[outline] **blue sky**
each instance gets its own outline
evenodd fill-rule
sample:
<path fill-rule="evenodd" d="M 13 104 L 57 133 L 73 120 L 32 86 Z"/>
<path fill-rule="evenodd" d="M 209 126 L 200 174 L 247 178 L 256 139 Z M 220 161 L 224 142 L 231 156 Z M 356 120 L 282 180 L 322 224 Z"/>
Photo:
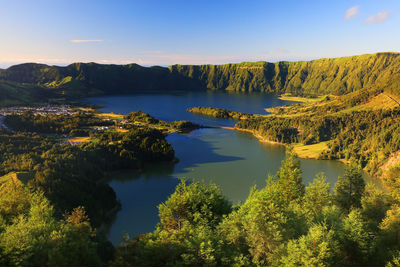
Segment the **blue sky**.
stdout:
<path fill-rule="evenodd" d="M 341 0 L 332 1 L 268 0 L 261 1 L 251 0 L 212 0 L 164 0 L 156 1 L 152 0 L 134 1 L 112 0 L 105 1 L 99 0 L 0 0 L 0 67 L 6 67 L 14 63 L 35 62 L 63 65 L 73 62 L 90 62 L 125 64 L 134 62 L 143 65 L 202 64 L 219 64 L 232 62 L 251 61 L 305 60 L 326 57 L 336 57 L 388 51 L 400 52 L 400 0 L 375 0 L 363 1 Z"/>

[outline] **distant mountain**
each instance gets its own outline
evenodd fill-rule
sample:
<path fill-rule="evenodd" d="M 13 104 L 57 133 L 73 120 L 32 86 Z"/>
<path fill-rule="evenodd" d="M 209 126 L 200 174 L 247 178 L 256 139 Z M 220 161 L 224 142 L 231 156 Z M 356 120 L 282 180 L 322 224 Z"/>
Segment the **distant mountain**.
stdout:
<path fill-rule="evenodd" d="M 307 96 L 326 94 L 341 95 L 364 88 L 378 88 L 387 90 L 400 96 L 400 53 L 380 53 L 375 54 L 329 59 L 324 59 L 309 61 L 268 63 L 264 62 L 245 63 L 218 65 L 174 65 L 167 68 L 163 67 L 143 67 L 137 64 L 121 65 L 105 65 L 93 63 L 76 63 L 63 67 L 32 63 L 16 65 L 0 71 L 0 82 L 4 81 L 50 89 L 54 93 L 62 94 L 66 96 L 79 97 L 107 94 L 124 94 L 142 91 L 152 91 L 211 90 L 252 92 L 285 93 L 290 93 L 294 95 Z"/>
<path fill-rule="evenodd" d="M 57 91 L 66 95 L 78 97 L 105 94 L 119 94 L 130 93 L 138 91 L 179 90 L 195 90 L 200 88 L 190 79 L 178 74 L 171 73 L 168 68 L 158 67 L 143 67 L 136 64 L 122 65 L 105 65 L 93 63 L 75 63 L 65 67 L 51 66 L 41 64 L 28 63 L 13 66 L 0 72 L 0 80 L 13 81 L 13 82 L 33 84 L 48 88 L 58 89 Z"/>

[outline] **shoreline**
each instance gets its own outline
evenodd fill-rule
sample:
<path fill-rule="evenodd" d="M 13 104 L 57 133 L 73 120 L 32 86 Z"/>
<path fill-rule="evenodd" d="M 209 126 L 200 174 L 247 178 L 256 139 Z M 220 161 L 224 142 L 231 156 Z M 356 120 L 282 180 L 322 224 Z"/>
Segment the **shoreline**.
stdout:
<path fill-rule="evenodd" d="M 283 143 L 269 140 L 257 133 L 257 131 L 253 130 L 239 128 L 233 127 L 224 127 L 227 128 L 232 128 L 232 130 L 237 130 L 237 131 L 250 133 L 260 141 L 260 142 L 275 145 L 281 145 L 287 147 L 287 145 Z M 221 126 L 220 128 L 222 128 Z"/>
<path fill-rule="evenodd" d="M 291 144 L 287 144 L 279 142 L 272 141 L 267 139 L 263 137 L 254 130 L 251 130 L 233 127 L 214 127 L 217 128 L 228 129 L 235 130 L 237 131 L 250 133 L 261 142 L 264 143 L 274 145 L 279 145 L 284 146 L 286 150 Z M 304 159 L 325 160 L 332 160 L 340 162 L 347 166 L 351 163 L 347 160 L 343 159 L 325 159 L 314 157 L 309 157 L 303 156 L 300 154 L 296 153 L 298 158 Z M 366 174 L 372 178 L 381 182 L 382 182 L 382 177 L 370 174 L 367 172 L 363 170 Z M 381 188 L 384 188 L 383 184 L 382 186 L 381 184 Z"/>

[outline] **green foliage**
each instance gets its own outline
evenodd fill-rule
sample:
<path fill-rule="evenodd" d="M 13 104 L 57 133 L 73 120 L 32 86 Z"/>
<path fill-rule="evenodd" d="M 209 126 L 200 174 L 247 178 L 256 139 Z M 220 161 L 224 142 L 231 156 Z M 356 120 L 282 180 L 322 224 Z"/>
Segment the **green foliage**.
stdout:
<path fill-rule="evenodd" d="M 340 95 L 368 87 L 384 88 L 385 87 L 390 88 L 395 92 L 399 93 L 399 54 L 395 53 L 377 53 L 379 54 L 357 56 L 331 59 L 322 59 L 310 61 L 269 63 L 261 62 L 218 65 L 219 66 L 207 65 L 194 66 L 188 65 L 176 65 L 169 67 L 170 71 L 201 82 L 202 85 L 210 89 L 252 92 L 257 91 L 263 92 L 288 93 L 299 96 L 312 96 L 326 94 L 331 94 Z"/>
<path fill-rule="evenodd" d="M 330 184 L 326 182 L 326 177 L 322 174 L 318 174 L 314 181 L 307 186 L 305 192 L 303 203 L 303 207 L 308 219 L 311 221 L 315 218 L 322 214 L 324 208 L 331 205 L 332 201 L 332 196 L 330 192 Z"/>
<path fill-rule="evenodd" d="M 284 245 L 285 240 L 296 238 L 303 233 L 305 221 L 304 217 L 294 208 L 290 205 L 288 205 L 281 195 L 282 192 L 279 183 L 270 179 L 267 184 L 266 188 L 259 191 L 254 189 L 244 204 L 239 209 L 228 216 L 221 225 L 220 230 L 225 238 L 227 243 L 233 246 L 238 250 L 239 254 L 245 254 L 249 253 L 253 262 L 262 265 L 270 264 L 279 258 Z"/>
<path fill-rule="evenodd" d="M 40 193 L 31 193 L 27 191 L 30 196 L 30 205 L 26 213 L 22 212 L 4 227 L 0 234 L 0 242 L 3 264 L 7 266 L 102 266 L 96 251 L 98 245 L 93 240 L 94 234 L 83 208 L 78 208 L 71 213 L 65 220 L 56 220 L 54 214 L 54 210 L 47 199 Z"/>
<path fill-rule="evenodd" d="M 373 232 L 370 231 L 362 215 L 360 210 L 355 209 L 351 211 L 348 215 L 343 221 L 343 227 L 340 239 L 341 245 L 346 253 L 343 263 L 348 266 L 353 266 L 359 264 L 364 265 L 368 265 L 370 258 L 375 251 L 375 238 Z"/>
<path fill-rule="evenodd" d="M 136 111 L 138 112 L 132 112 L 123 117 L 126 119 L 135 122 L 140 122 L 150 124 L 155 124 L 160 122 L 161 121 L 153 117 L 148 114 L 141 111 Z"/>
<path fill-rule="evenodd" d="M 360 171 L 353 167 L 347 168 L 343 177 L 339 177 L 334 189 L 335 193 L 335 201 L 338 205 L 340 207 L 345 211 L 349 212 L 353 208 L 361 208 L 361 198 L 364 192 L 365 185 L 364 180 Z"/>
<path fill-rule="evenodd" d="M 386 215 L 382 221 L 380 225 L 380 228 L 384 231 L 386 239 L 386 243 L 389 244 L 393 244 L 399 247 L 400 243 L 400 207 L 398 204 L 394 204 L 386 213 Z"/>
<path fill-rule="evenodd" d="M 222 264 L 221 255 L 221 244 L 217 235 L 215 237 L 215 229 L 222 219 L 224 215 L 231 211 L 231 206 L 222 195 L 220 189 L 213 184 L 207 185 L 199 183 L 192 183 L 188 185 L 183 181 L 176 187 L 176 191 L 169 197 L 167 201 L 159 206 L 160 225 L 154 233 L 138 237 L 119 248 L 117 252 L 116 259 L 110 266 L 219 266 Z"/>
<path fill-rule="evenodd" d="M 301 174 L 300 163 L 293 152 L 294 151 L 290 151 L 286 153 L 286 158 L 282 161 L 280 170 L 277 172 L 276 176 L 278 179 L 278 186 L 282 197 L 288 204 L 293 201 L 297 201 L 297 202 L 301 200 L 304 194 L 304 185 L 302 181 Z"/>
<path fill-rule="evenodd" d="M 229 202 L 223 197 L 219 188 L 214 184 L 206 186 L 206 185 L 195 182 L 188 185 L 182 180 L 181 183 L 177 186 L 175 191 L 168 199 L 165 203 L 158 206 L 161 224 L 161 228 L 167 230 L 180 230 L 187 225 L 194 226 L 203 225 L 218 225 L 221 220 L 223 215 L 229 213 L 231 208 Z"/>
<path fill-rule="evenodd" d="M 339 261 L 341 257 L 340 252 L 340 244 L 333 229 L 328 229 L 327 225 L 314 225 L 309 230 L 307 234 L 296 240 L 289 240 L 287 247 L 287 255 L 283 256 L 280 262 L 280 266 L 316 266 L 320 267 L 325 266 L 340 266 Z"/>
<path fill-rule="evenodd" d="M 216 186 L 197 183 L 187 185 L 183 182 L 177 186 L 176 190 L 167 201 L 159 206 L 160 224 L 154 232 L 136 237 L 118 247 L 116 257 L 110 266 L 382 266 L 387 263 L 389 267 L 398 265 L 398 252 L 400 248 L 399 207 L 398 203 L 390 206 L 392 200 L 385 194 L 370 187 L 364 189 L 359 180 L 359 173 L 354 169 L 349 169 L 344 177 L 336 186 L 335 195 L 331 193 L 329 185 L 323 175 L 318 175 L 312 183 L 304 191 L 299 170 L 299 164 L 292 154 L 288 153 L 277 176 L 268 178 L 266 187 L 259 190 L 254 187 L 244 203 L 230 209 L 215 207 L 225 207 L 226 202 Z M 339 191 L 352 197 L 352 205 L 343 208 L 335 205 L 334 198 L 338 197 Z M 360 190 L 349 190 L 349 183 Z M 288 195 L 288 190 L 297 193 Z"/>
<path fill-rule="evenodd" d="M 387 176 L 384 176 L 384 181 L 385 185 L 389 188 L 391 193 L 393 197 L 397 199 L 397 201 L 400 201 L 400 163 L 398 163 L 389 169 Z"/>
<path fill-rule="evenodd" d="M 393 256 L 392 260 L 385 265 L 387 267 L 399 267 L 400 265 L 400 251 L 396 251 L 398 252 Z"/>
<path fill-rule="evenodd" d="M 157 119 L 148 114 L 141 111 L 136 111 L 138 112 L 132 112 L 124 116 L 125 119 L 135 123 L 139 123 L 141 124 L 165 128 L 171 128 L 180 131 L 187 130 L 191 130 L 200 128 L 200 126 L 196 124 L 192 123 L 188 121 L 179 121 L 165 122 Z"/>
<path fill-rule="evenodd" d="M 361 203 L 362 209 L 361 211 L 363 216 L 369 224 L 370 229 L 376 231 L 380 223 L 384 218 L 387 212 L 390 208 L 390 203 L 392 202 L 388 194 L 376 188 L 372 185 L 367 185 L 361 199 Z"/>
<path fill-rule="evenodd" d="M 252 117 L 239 121 L 235 126 L 236 128 L 250 130 L 271 141 L 283 143 L 291 143 L 298 142 L 298 138 L 299 132 L 298 130 L 290 119 L 283 118 L 267 117 L 264 118 L 260 117 Z"/>
<path fill-rule="evenodd" d="M 228 119 L 239 120 L 246 117 L 252 116 L 252 114 L 247 114 L 243 113 L 220 108 L 202 107 L 194 107 L 190 109 L 187 109 L 187 111 L 192 113 L 197 114 L 203 115 L 216 118 Z"/>

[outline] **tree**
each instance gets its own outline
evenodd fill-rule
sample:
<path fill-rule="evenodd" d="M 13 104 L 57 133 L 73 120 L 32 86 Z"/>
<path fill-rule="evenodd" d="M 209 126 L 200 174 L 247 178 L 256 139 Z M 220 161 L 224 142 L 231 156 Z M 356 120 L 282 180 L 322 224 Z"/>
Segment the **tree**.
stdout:
<path fill-rule="evenodd" d="M 247 200 L 239 209 L 228 216 L 222 223 L 220 227 L 220 231 L 227 243 L 239 250 L 239 254 L 245 255 L 249 253 L 252 259 L 252 262 L 261 265 L 266 265 L 270 264 L 278 259 L 286 241 L 290 239 L 299 237 L 304 231 L 305 220 L 303 216 L 297 212 L 293 205 L 287 205 L 286 201 L 282 198 L 281 185 L 271 177 L 268 178 L 266 187 L 260 190 L 253 188 Z"/>
<path fill-rule="evenodd" d="M 326 178 L 322 173 L 316 176 L 313 182 L 306 187 L 306 191 L 304 197 L 303 203 L 303 207 L 306 213 L 309 220 L 311 220 L 316 217 L 322 213 L 324 207 L 331 205 L 332 200 L 332 196 L 330 192 L 330 184 L 326 182 Z"/>
<path fill-rule="evenodd" d="M 277 172 L 276 176 L 278 179 L 278 183 L 279 189 L 281 193 L 281 197 L 288 203 L 295 201 L 300 201 L 304 194 L 304 185 L 302 181 L 301 173 L 300 164 L 299 160 L 295 156 L 294 152 L 289 150 L 286 154 L 286 158 L 282 161 L 280 170 Z"/>
<path fill-rule="evenodd" d="M 349 212 L 351 208 L 361 208 L 361 198 L 365 187 L 365 183 L 361 173 L 359 170 L 353 167 L 351 167 L 346 169 L 344 176 L 339 178 L 335 186 L 334 192 L 335 200 L 338 206 L 342 208 L 344 211 Z"/>
<path fill-rule="evenodd" d="M 352 266 L 360 264 L 364 266 L 368 265 L 370 258 L 375 251 L 376 245 L 375 237 L 374 233 L 369 230 L 367 224 L 363 218 L 361 211 L 358 209 L 353 209 L 343 221 L 343 225 L 340 234 L 341 238 L 341 242 L 343 249 L 346 254 L 343 260 L 343 264 L 350 266 Z"/>
<path fill-rule="evenodd" d="M 40 193 L 36 193 L 32 195 L 32 200 L 28 215 L 21 214 L 16 218 L 12 224 L 6 227 L 4 232 L 0 236 L 0 247 L 7 261 L 6 265 L 19 266 L 100 266 L 101 263 L 96 251 L 97 245 L 92 239 L 94 235 L 83 209 L 81 208 L 76 209 L 66 220 L 56 220 L 54 216 L 54 211 L 53 207 L 45 197 Z"/>
<path fill-rule="evenodd" d="M 388 267 L 400 267 L 400 251 L 396 251 L 396 252 L 393 257 L 385 266 Z"/>
<path fill-rule="evenodd" d="M 325 266 L 338 266 L 341 257 L 340 250 L 340 244 L 333 229 L 328 229 L 327 225 L 318 224 L 311 227 L 306 235 L 303 236 L 296 240 L 289 240 L 286 251 L 286 255 L 281 258 L 279 266 L 316 266 L 320 267 Z"/>
<path fill-rule="evenodd" d="M 364 193 L 361 199 L 362 212 L 363 216 L 367 221 L 370 227 L 373 231 L 377 231 L 379 225 L 382 221 L 386 214 L 387 210 L 389 210 L 390 206 L 389 196 L 385 193 L 378 189 L 372 184 L 366 186 Z"/>
<path fill-rule="evenodd" d="M 187 224 L 193 225 L 204 224 L 216 227 L 222 219 L 223 215 L 228 214 L 231 210 L 231 206 L 222 194 L 220 189 L 214 184 L 207 185 L 196 182 L 186 185 L 186 182 L 182 180 L 180 184 L 176 188 L 174 193 L 170 196 L 166 202 L 158 206 L 161 225 L 162 229 L 175 230 L 180 230 Z"/>
<path fill-rule="evenodd" d="M 386 213 L 386 215 L 379 227 L 383 232 L 386 238 L 385 238 L 387 246 L 388 245 L 394 245 L 399 246 L 400 244 L 400 207 L 398 204 L 394 204 Z"/>

